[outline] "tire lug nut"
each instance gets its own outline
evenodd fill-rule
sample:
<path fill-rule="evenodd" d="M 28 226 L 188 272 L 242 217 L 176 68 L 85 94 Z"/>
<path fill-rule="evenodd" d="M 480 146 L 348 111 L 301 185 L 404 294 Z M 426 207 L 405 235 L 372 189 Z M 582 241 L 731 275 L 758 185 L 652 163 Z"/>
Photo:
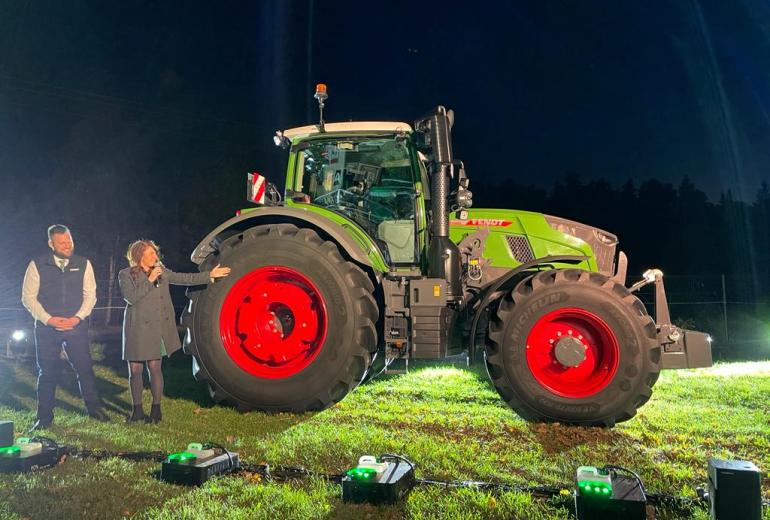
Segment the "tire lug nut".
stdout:
<path fill-rule="evenodd" d="M 562 334 L 559 330 L 559 332 L 557 332 L 557 336 L 560 337 L 562 336 Z"/>

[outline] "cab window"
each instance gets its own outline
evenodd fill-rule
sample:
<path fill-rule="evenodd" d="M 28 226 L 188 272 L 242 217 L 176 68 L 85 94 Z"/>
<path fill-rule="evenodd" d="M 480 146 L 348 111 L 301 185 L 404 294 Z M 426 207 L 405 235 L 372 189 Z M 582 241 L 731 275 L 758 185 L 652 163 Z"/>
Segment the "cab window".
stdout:
<path fill-rule="evenodd" d="M 407 141 L 399 136 L 376 139 L 361 139 L 346 141 L 314 141 L 311 146 L 300 151 L 298 166 L 301 170 L 302 183 L 299 190 L 310 197 L 311 203 L 328 208 L 353 220 L 373 237 L 389 257 L 391 264 L 414 264 L 416 255 L 415 238 L 415 181 Z"/>

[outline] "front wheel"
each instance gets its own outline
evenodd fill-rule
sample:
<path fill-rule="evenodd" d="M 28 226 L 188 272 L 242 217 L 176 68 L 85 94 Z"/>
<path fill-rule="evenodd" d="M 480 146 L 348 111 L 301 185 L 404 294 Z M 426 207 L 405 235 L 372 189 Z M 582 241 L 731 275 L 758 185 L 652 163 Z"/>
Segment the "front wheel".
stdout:
<path fill-rule="evenodd" d="M 364 376 L 377 343 L 375 324 L 379 312 L 373 296 L 374 285 L 362 270 L 342 257 L 335 243 L 322 240 L 314 231 L 286 224 L 255 227 L 223 243 L 215 262 L 232 268 L 229 276 L 201 291 L 190 294 L 191 303 L 183 322 L 188 328 L 186 351 L 193 355 L 193 370 L 195 377 L 208 383 L 214 400 L 231 400 L 240 410 L 293 411 L 321 410 L 342 399 Z"/>
<path fill-rule="evenodd" d="M 575 269 L 540 272 L 522 281 L 500 303 L 490 322 L 486 354 L 487 369 L 493 384 L 501 396 L 519 415 L 528 420 L 574 424 L 611 426 L 634 416 L 638 408 L 649 399 L 660 370 L 660 352 L 656 327 L 641 302 L 624 287 L 603 275 Z"/>

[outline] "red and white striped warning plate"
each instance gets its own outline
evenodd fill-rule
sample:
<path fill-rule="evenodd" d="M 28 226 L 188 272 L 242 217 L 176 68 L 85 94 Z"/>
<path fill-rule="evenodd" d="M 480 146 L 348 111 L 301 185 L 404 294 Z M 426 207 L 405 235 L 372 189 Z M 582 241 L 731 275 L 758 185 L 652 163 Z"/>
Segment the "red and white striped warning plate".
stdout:
<path fill-rule="evenodd" d="M 248 197 L 251 202 L 258 204 L 265 204 L 266 178 L 256 172 L 248 173 Z"/>

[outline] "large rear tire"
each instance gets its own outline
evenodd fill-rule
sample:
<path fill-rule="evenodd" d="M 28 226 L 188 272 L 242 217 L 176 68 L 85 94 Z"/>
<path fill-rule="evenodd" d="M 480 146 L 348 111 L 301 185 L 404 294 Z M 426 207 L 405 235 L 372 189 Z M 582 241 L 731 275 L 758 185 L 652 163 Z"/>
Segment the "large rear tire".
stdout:
<path fill-rule="evenodd" d="M 314 231 L 287 224 L 278 224 L 253 228 L 224 242 L 217 255 L 203 263 L 202 270 L 218 263 L 231 268 L 231 274 L 201 291 L 190 293 L 190 304 L 182 320 L 188 331 L 185 348 L 193 357 L 193 373 L 196 379 L 208 382 L 214 401 L 230 400 L 242 411 L 252 410 L 300 412 L 323 409 L 342 399 L 363 377 L 377 344 L 376 322 L 379 312 L 373 296 L 374 287 L 366 273 L 343 258 L 335 244 L 321 239 Z"/>
<path fill-rule="evenodd" d="M 486 347 L 486 362 L 489 375 L 497 391 L 510 407 L 526 420 L 569 424 L 610 426 L 633 417 L 639 407 L 649 399 L 660 371 L 660 352 L 656 327 L 642 303 L 623 286 L 603 275 L 576 269 L 542 271 L 520 282 L 500 303 L 489 324 L 489 340 Z"/>

